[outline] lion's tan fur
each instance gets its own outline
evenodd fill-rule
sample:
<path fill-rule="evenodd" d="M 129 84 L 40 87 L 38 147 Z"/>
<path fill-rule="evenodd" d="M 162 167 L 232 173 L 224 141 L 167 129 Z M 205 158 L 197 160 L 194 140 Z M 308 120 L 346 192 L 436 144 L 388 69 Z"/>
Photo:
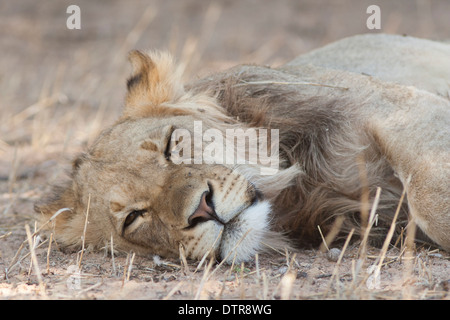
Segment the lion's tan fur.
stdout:
<path fill-rule="evenodd" d="M 134 70 L 128 81 L 128 91 L 123 115 L 114 126 L 105 130 L 87 152 L 74 161 L 72 177 L 68 185 L 58 188 L 52 198 L 36 208 L 47 218 L 64 206 L 72 209 L 57 218 L 54 226 L 58 241 L 64 246 L 79 247 L 88 203 L 90 208 L 87 243 L 100 247 L 113 236 L 114 242 L 120 249 L 171 256 L 177 256 L 180 244 L 187 248 L 188 257 L 199 258 L 211 249 L 223 259 L 228 257 L 234 246 L 242 245 L 237 259 L 246 260 L 257 251 L 265 249 L 258 242 L 280 249 L 286 244 L 284 235 L 288 236 L 293 246 L 318 243 L 318 224 L 325 232 L 337 216 L 345 217 L 344 230 L 363 224 L 360 214 L 365 189 L 372 201 L 377 187 L 382 188 L 378 211 L 381 223 L 373 229 L 379 233 L 389 226 L 403 188 L 407 191 L 407 199 L 402 208 L 404 219 L 409 214 L 430 238 L 446 249 L 450 249 L 450 102 L 443 92 L 450 87 L 449 67 L 441 73 L 432 60 L 417 60 L 417 53 L 423 48 L 443 47 L 437 54 L 441 61 L 450 61 L 450 46 L 416 39 L 405 40 L 411 54 L 393 55 L 396 60 L 385 60 L 359 48 L 372 36 L 350 38 L 331 46 L 296 59 L 278 68 L 242 65 L 185 85 L 181 81 L 181 74 L 168 55 L 155 53 L 149 55 L 135 51 L 129 55 Z M 205 129 L 216 128 L 222 132 L 234 127 L 279 129 L 281 168 L 274 176 L 261 176 L 256 165 L 173 165 L 164 158 L 165 142 L 173 127 L 183 128 L 193 133 L 193 121 L 202 121 Z M 214 205 L 220 219 L 227 221 L 224 226 L 208 221 L 189 227 L 186 222 L 196 209 L 205 190 L 214 190 Z M 350 69 L 343 61 L 351 53 L 370 64 L 371 75 L 360 74 L 360 65 Z M 386 48 L 398 41 L 398 37 L 381 35 L 374 38 L 381 47 L 380 52 L 389 52 Z M 128 228 L 122 228 L 124 220 L 131 211 L 145 209 L 145 214 Z M 404 75 L 389 76 L 389 65 L 401 64 Z M 262 192 L 264 200 L 255 202 L 255 194 Z M 415 72 L 419 78 L 411 85 L 410 77 Z"/>

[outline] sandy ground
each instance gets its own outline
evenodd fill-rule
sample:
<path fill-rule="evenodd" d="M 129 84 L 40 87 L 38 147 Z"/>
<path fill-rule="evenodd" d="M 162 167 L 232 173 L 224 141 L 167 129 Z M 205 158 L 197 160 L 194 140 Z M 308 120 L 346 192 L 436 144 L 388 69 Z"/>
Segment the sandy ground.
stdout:
<path fill-rule="evenodd" d="M 450 275 L 450 254 L 418 244 L 412 258 L 406 255 L 401 244 L 388 250 L 378 276 L 373 266 L 379 254 L 379 249 L 370 247 L 363 260 L 358 259 L 359 241 L 352 241 L 339 262 L 316 250 L 281 253 L 271 257 L 263 256 L 245 265 L 219 266 L 215 264 L 193 262 L 127 255 L 112 256 L 106 252 L 65 253 L 53 242 L 39 238 L 40 243 L 34 251 L 37 263 L 32 265 L 25 225 L 35 229 L 33 203 L 49 190 L 48 184 L 63 178 L 70 158 L 89 144 L 97 133 L 119 116 L 125 91 L 125 80 L 130 70 L 125 56 L 132 48 L 169 50 L 186 65 L 186 78 L 195 78 L 244 62 L 278 65 L 301 53 L 340 38 L 358 33 L 379 32 L 406 34 L 440 40 L 450 40 L 450 1 L 325 1 L 321 0 L 289 1 L 202 1 L 198 0 L 176 1 L 76 1 L 81 9 L 81 30 L 66 29 L 67 9 L 71 1 L 19 0 L 0 2 L 0 120 L 2 124 L 0 128 L 0 299 L 349 299 L 449 299 Z M 371 3 L 381 6 L 382 30 L 368 30 L 366 26 L 366 9 Z"/>

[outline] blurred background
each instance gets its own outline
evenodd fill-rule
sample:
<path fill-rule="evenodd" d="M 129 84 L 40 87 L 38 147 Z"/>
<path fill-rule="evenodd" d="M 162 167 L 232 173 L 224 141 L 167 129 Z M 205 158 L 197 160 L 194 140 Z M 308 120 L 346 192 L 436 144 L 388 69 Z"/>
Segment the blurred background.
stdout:
<path fill-rule="evenodd" d="M 111 123 L 119 116 L 124 99 L 126 78 L 131 70 L 127 60 L 127 52 L 133 48 L 168 50 L 186 67 L 186 80 L 194 79 L 239 63 L 253 63 L 277 66 L 300 54 L 338 39 L 355 34 L 380 32 L 395 33 L 446 41 L 450 40 L 450 0 L 342 0 L 336 1 L 314 0 L 232 0 L 216 1 L 194 0 L 173 1 L 161 0 L 69 0 L 6 0 L 0 2 L 0 189 L 0 193 L 33 191 L 28 196 L 40 197 L 40 182 L 51 181 L 60 173 L 57 163 L 84 148 L 100 129 Z M 366 23 L 369 16 L 365 10 L 374 3 L 381 8 L 381 30 L 368 30 Z M 65 24 L 70 15 L 66 11 L 70 4 L 77 4 L 81 11 L 81 30 L 69 30 Z M 20 181 L 30 182 L 21 187 Z"/>

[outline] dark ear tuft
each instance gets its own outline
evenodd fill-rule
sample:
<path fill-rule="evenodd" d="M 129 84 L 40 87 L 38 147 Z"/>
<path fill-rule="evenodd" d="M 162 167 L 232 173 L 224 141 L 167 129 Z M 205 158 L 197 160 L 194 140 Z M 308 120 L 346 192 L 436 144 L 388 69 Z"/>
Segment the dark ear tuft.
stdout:
<path fill-rule="evenodd" d="M 150 56 L 143 52 L 137 50 L 133 50 L 129 53 L 128 57 L 133 69 L 132 74 L 127 81 L 127 86 L 128 92 L 135 88 L 139 90 L 139 86 L 145 89 L 149 85 L 148 81 L 149 77 L 155 70 L 155 65 Z"/>
<path fill-rule="evenodd" d="M 127 89 L 130 90 L 134 87 L 140 82 L 142 78 L 142 74 L 141 73 L 131 76 L 127 81 Z"/>
<path fill-rule="evenodd" d="M 161 104 L 168 102 L 175 102 L 185 94 L 184 87 L 181 80 L 181 68 L 175 64 L 171 55 L 167 53 L 155 52 L 146 53 L 136 50 L 129 52 L 129 60 L 133 68 L 132 74 L 127 81 L 127 90 L 126 103 L 123 115 L 126 117 L 143 117 L 151 115 L 155 110 L 159 113 L 159 108 Z"/>

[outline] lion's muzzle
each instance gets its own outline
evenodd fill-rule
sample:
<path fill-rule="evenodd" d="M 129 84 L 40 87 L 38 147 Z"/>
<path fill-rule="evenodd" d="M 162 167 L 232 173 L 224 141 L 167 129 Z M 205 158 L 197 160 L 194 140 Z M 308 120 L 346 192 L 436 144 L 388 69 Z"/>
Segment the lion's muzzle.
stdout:
<path fill-rule="evenodd" d="M 192 228 L 199 224 L 207 221 L 214 220 L 218 222 L 223 225 L 224 224 L 221 220 L 216 213 L 214 208 L 214 204 L 212 200 L 213 194 L 213 189 L 209 184 L 209 190 L 204 192 L 201 197 L 198 207 L 196 209 L 188 219 L 188 228 Z"/>

